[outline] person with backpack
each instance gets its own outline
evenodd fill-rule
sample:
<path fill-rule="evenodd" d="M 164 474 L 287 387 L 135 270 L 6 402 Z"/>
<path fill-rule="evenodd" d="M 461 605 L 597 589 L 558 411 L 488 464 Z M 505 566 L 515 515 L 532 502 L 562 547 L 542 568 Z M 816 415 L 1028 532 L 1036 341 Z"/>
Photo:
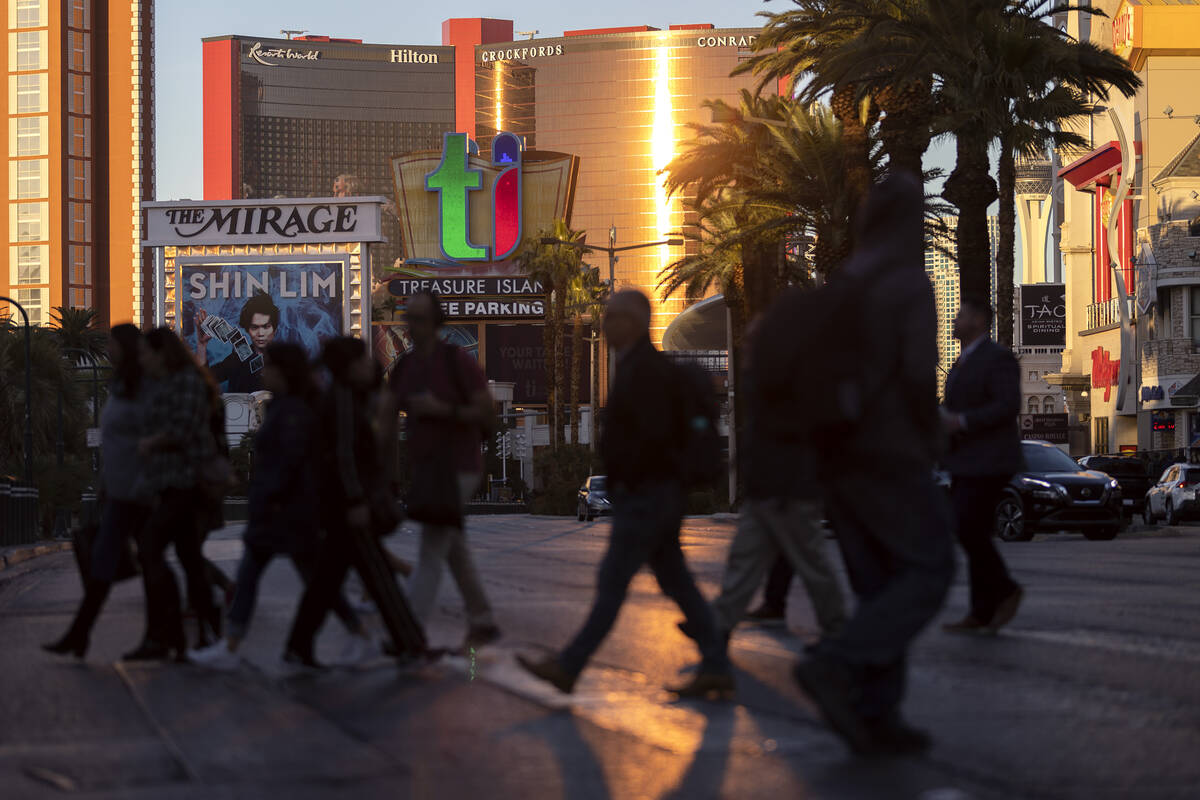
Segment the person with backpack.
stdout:
<path fill-rule="evenodd" d="M 742 377 L 746 417 L 740 449 L 746 494 L 728 556 L 721 591 L 713 604 L 721 639 L 726 645 L 734 627 L 742 620 L 747 608 L 772 563 L 781 556 L 801 577 L 813 606 L 823 637 L 835 634 L 845 622 L 846 614 L 840 585 L 825 552 L 825 537 L 820 525 L 823 497 L 818 481 L 818 458 L 811 438 L 796 434 L 791 418 L 799 401 L 796 393 L 812 390 L 795 380 L 796 373 L 770 358 L 782 342 L 770 342 L 759 353 L 759 319 L 749 325 Z M 768 325 L 774 317 L 791 318 L 791 295 L 786 293 L 765 316 Z"/>
<path fill-rule="evenodd" d="M 501 637 L 465 535 L 464 506 L 481 482 L 483 466 L 480 444 L 496 413 L 485 375 L 470 354 L 438 337 L 445 320 L 440 300 L 432 291 L 411 295 L 405 307 L 405 320 L 414 347 L 393 368 L 389 385 L 394 410 L 405 412 L 406 438 L 412 480 L 407 505 L 409 518 L 422 523 L 418 564 L 408 586 L 414 613 L 425 623 L 432 613 L 445 564 L 449 569 L 466 606 L 468 628 L 463 648 L 481 647 Z"/>
<path fill-rule="evenodd" d="M 932 745 L 928 734 L 909 725 L 901 715 L 909 644 L 940 610 L 953 577 L 954 559 L 949 510 L 933 474 L 941 434 L 936 389 L 937 327 L 933 289 L 924 271 L 923 188 L 916 176 L 892 175 L 871 190 L 856 219 L 855 252 L 825 286 L 810 293 L 802 305 L 793 306 L 791 330 L 806 369 L 818 383 L 795 411 L 797 425 L 815 440 L 821 458 L 831 519 L 858 603 L 854 614 L 839 631 L 823 639 L 811 656 L 795 668 L 796 680 L 855 754 L 893 755 L 921 753 Z"/>
<path fill-rule="evenodd" d="M 604 320 L 605 337 L 618 355 L 615 378 L 609 397 L 601 447 L 613 502 L 613 521 L 609 544 L 598 571 L 596 595 L 589 616 L 574 640 L 562 651 L 537 660 L 518 654 L 518 661 L 530 674 L 570 694 L 581 672 L 610 631 L 623 604 L 630 581 L 642 566 L 648 563 L 664 593 L 679 605 L 702 653 L 701 667 L 689 683 L 669 690 L 681 696 L 728 695 L 735 689 L 731 669 L 711 608 L 695 585 L 681 549 L 680 535 L 689 469 L 684 459 L 695 444 L 702 450 L 709 437 L 690 437 L 689 427 L 703 416 L 688 412 L 690 407 L 701 408 L 707 403 L 689 401 L 687 386 L 692 383 L 652 345 L 649 336 L 651 309 L 648 297 L 634 289 L 616 292 L 608 302 Z"/>

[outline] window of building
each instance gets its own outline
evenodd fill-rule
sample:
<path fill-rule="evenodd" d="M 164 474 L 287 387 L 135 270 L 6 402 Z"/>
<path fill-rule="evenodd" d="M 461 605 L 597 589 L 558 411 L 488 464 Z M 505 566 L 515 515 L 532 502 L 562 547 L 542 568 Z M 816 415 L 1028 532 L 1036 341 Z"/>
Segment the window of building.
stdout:
<path fill-rule="evenodd" d="M 42 182 L 41 178 L 43 161 L 39 160 L 26 160 L 16 162 L 17 180 L 17 199 L 34 198 L 45 196 L 42 190 Z"/>
<path fill-rule="evenodd" d="M 1046 396 L 1043 400 L 1043 413 L 1048 414 L 1056 413 L 1055 400 L 1052 396 Z"/>
<path fill-rule="evenodd" d="M 86 72 L 90 70 L 90 34 L 71 30 L 68 37 L 70 50 L 70 69 Z"/>
<path fill-rule="evenodd" d="M 76 114 L 91 114 L 90 95 L 90 77 L 72 74 L 70 78 L 71 91 L 69 112 Z"/>
<path fill-rule="evenodd" d="M 1038 398 L 1034 397 L 1030 397 L 1027 406 L 1028 413 L 1033 414 L 1039 413 L 1040 407 Z"/>
<path fill-rule="evenodd" d="M 84 29 L 90 29 L 90 15 L 87 0 L 70 0 L 69 7 L 69 23 L 72 27 Z"/>
<path fill-rule="evenodd" d="M 32 241 L 41 241 L 46 238 L 43 233 L 42 224 L 45 204 L 35 203 L 16 204 L 16 240 L 21 242 Z"/>
<path fill-rule="evenodd" d="M 17 90 L 17 113 L 22 114 L 37 113 L 43 111 L 41 85 L 43 76 L 36 74 L 23 74 L 16 76 Z"/>
<path fill-rule="evenodd" d="M 1094 419 L 1094 437 L 1092 451 L 1097 454 L 1107 453 L 1109 446 L 1109 417 L 1098 417 Z"/>
<path fill-rule="evenodd" d="M 70 245 L 69 249 L 70 265 L 70 282 L 74 284 L 92 284 L 91 254 L 91 247 L 87 245 Z"/>
<path fill-rule="evenodd" d="M 16 28 L 38 27 L 44 24 L 42 17 L 42 10 L 43 0 L 16 0 L 15 23 Z M 84 0 L 76 0 L 80 3 Z"/>
<path fill-rule="evenodd" d="M 1028 382 L 1035 382 L 1038 378 L 1038 373 L 1035 371 L 1028 371 Z"/>
<path fill-rule="evenodd" d="M 1200 347 L 1200 287 L 1190 287 L 1189 318 L 1189 331 L 1193 342 Z"/>
<path fill-rule="evenodd" d="M 17 251 L 17 284 L 38 284 L 46 282 L 43 256 L 44 248 L 37 246 L 18 246 Z"/>
<path fill-rule="evenodd" d="M 68 163 L 70 179 L 70 197 L 85 200 L 91 199 L 90 186 L 90 164 L 84 161 L 76 159 L 70 159 Z"/>
<path fill-rule="evenodd" d="M 42 120 L 37 117 L 21 117 L 16 120 L 17 130 L 17 156 L 34 156 L 43 154 L 42 146 L 41 127 Z"/>
<path fill-rule="evenodd" d="M 89 288 L 73 288 L 69 289 L 69 303 L 72 308 L 92 308 L 92 290 Z"/>
<path fill-rule="evenodd" d="M 90 143 L 90 120 L 73 115 L 70 119 L 70 155 L 86 157 L 91 156 Z"/>
<path fill-rule="evenodd" d="M 84 203 L 70 203 L 70 240 L 77 242 L 91 242 L 91 212 L 90 204 Z"/>
<path fill-rule="evenodd" d="M 29 318 L 30 325 L 37 326 L 44 323 L 43 310 L 48 293 L 48 289 L 33 289 L 18 289 L 16 293 L 18 302 L 23 306 Z"/>
<path fill-rule="evenodd" d="M 37 32 L 20 32 L 15 34 L 16 46 L 16 66 L 18 71 L 36 70 L 41 68 L 41 34 Z"/>

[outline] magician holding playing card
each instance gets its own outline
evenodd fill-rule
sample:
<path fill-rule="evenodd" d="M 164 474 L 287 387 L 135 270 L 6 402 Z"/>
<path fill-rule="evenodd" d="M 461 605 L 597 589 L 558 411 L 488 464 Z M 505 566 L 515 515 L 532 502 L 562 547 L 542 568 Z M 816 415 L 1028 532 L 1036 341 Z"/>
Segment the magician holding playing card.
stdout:
<path fill-rule="evenodd" d="M 200 365 L 208 367 L 218 384 L 225 383 L 227 393 L 249 393 L 264 389 L 261 371 L 264 351 L 274 339 L 278 328 L 280 312 L 269 295 L 259 292 L 247 300 L 240 313 L 239 325 L 245 332 L 233 330 L 230 342 L 233 346 L 232 352 L 220 362 L 212 365 L 208 363 L 207 344 L 212 338 L 211 327 L 204 324 L 208 316 L 203 309 L 198 311 L 195 318 L 197 340 L 196 359 Z"/>

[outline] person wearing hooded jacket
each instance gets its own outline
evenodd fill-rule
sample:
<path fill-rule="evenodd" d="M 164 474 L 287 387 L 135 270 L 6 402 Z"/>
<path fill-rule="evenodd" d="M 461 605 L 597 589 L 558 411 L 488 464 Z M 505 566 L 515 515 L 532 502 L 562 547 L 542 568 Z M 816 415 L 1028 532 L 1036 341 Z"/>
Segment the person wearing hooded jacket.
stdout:
<path fill-rule="evenodd" d="M 858 370 L 872 386 L 858 423 L 839 444 L 826 469 L 827 504 L 858 604 L 854 614 L 840 630 L 823 640 L 811 656 L 796 667 L 795 678 L 854 752 L 865 755 L 919 753 L 931 747 L 930 736 L 905 722 L 900 712 L 905 687 L 907 651 L 911 642 L 940 610 L 953 577 L 954 563 L 949 511 L 933 477 L 940 433 L 936 385 L 937 346 L 935 296 L 924 270 L 923 193 L 921 182 L 909 174 L 892 175 L 872 190 L 856 219 L 856 250 L 843 268 L 847 279 L 859 282 L 861 293 L 852 324 L 863 325 Z M 870 487 L 870 502 L 863 502 L 863 487 Z"/>

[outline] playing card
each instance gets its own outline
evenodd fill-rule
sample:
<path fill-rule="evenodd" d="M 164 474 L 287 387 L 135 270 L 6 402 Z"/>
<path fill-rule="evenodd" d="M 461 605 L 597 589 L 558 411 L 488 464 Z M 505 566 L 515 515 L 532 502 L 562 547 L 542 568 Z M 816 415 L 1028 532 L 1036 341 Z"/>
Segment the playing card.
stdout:
<path fill-rule="evenodd" d="M 253 354 L 252 347 L 240 333 L 237 333 L 233 340 L 233 347 L 240 360 L 245 361 L 251 358 Z"/>
<path fill-rule="evenodd" d="M 224 318 L 216 317 L 217 321 L 214 327 L 215 335 L 223 342 L 228 342 L 235 335 L 236 331 Z"/>
<path fill-rule="evenodd" d="M 264 362 L 263 356 L 261 354 L 257 354 L 249 361 L 250 370 L 252 374 L 256 374 L 262 369 Z"/>

